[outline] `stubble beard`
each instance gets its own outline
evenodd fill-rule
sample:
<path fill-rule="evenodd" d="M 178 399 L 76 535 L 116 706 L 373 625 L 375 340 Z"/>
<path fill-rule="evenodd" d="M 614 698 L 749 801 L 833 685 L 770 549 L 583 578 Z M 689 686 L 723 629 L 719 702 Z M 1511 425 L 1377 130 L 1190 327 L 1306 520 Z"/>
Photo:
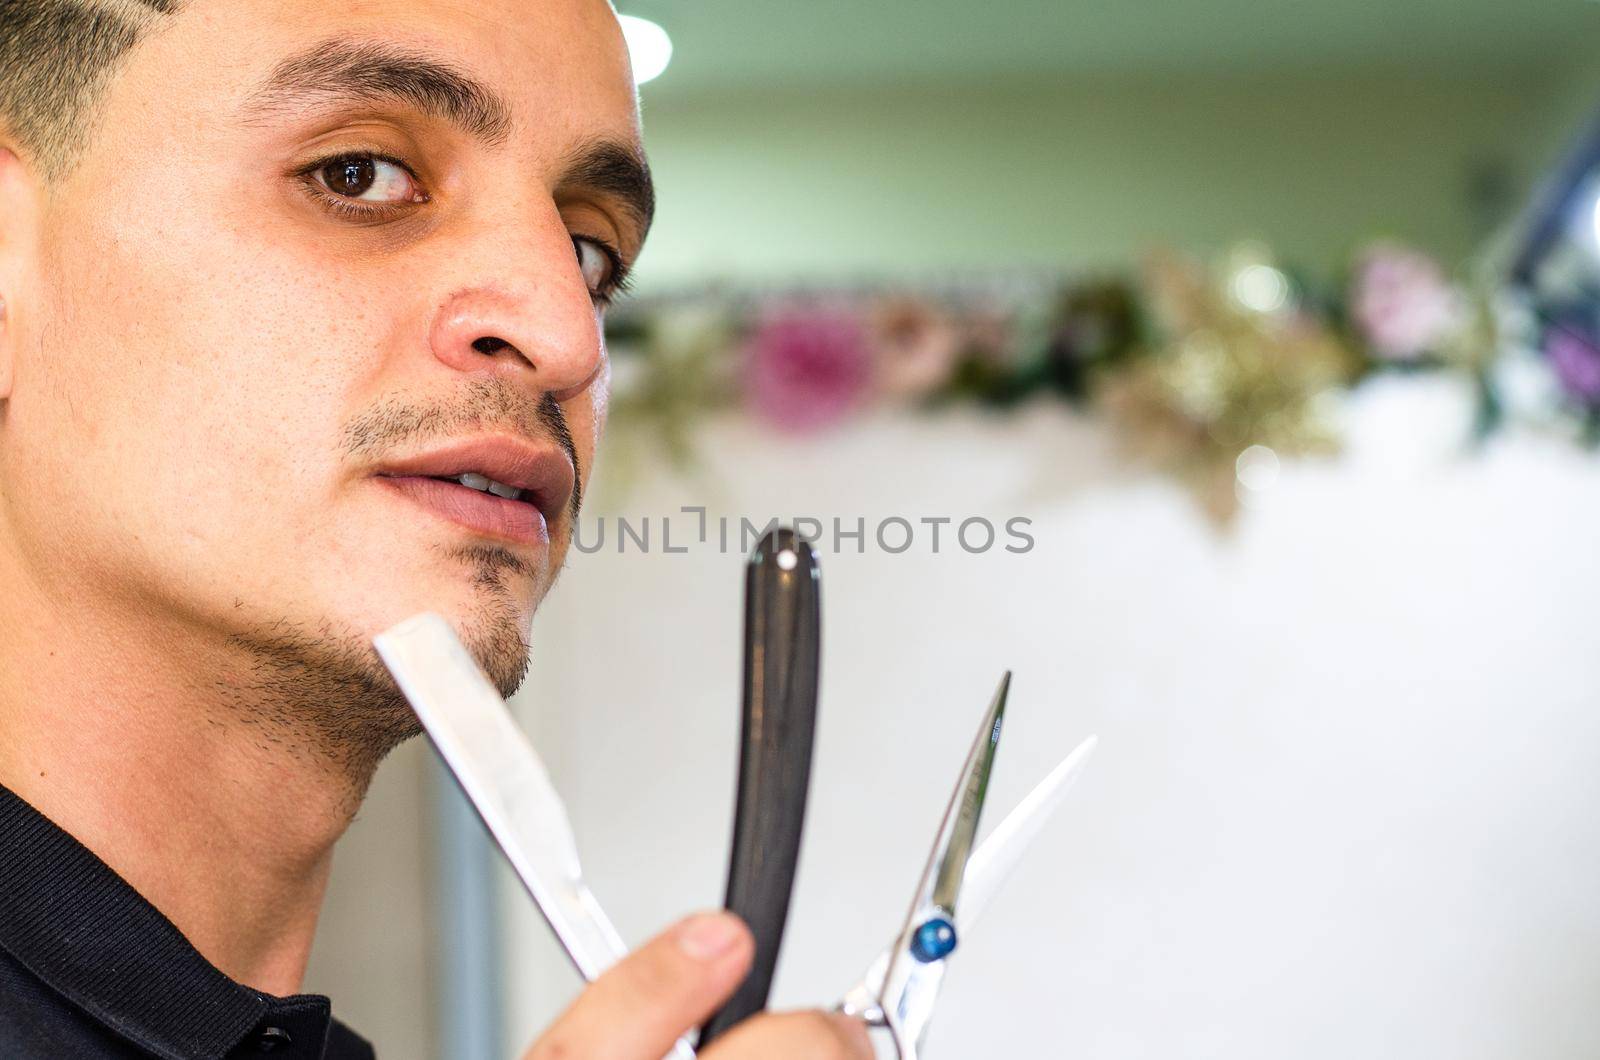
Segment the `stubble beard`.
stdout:
<path fill-rule="evenodd" d="M 258 628 L 231 634 L 230 641 L 247 661 L 231 680 L 217 682 L 221 724 L 240 724 L 263 750 L 313 764 L 340 775 L 347 783 L 349 812 L 354 814 L 379 764 L 395 747 L 423 731 L 420 722 L 370 642 L 359 630 L 327 620 L 311 623 L 279 619 Z M 537 576 L 524 560 L 503 548 L 474 545 L 448 550 L 453 557 L 468 564 L 478 601 L 458 628 L 464 644 L 502 696 L 509 699 L 525 681 L 531 659 L 530 647 L 521 630 L 521 611 L 507 580 Z"/>
<path fill-rule="evenodd" d="M 370 634 L 329 621 L 307 624 L 281 619 L 229 638 L 246 661 L 242 671 L 220 685 L 223 724 L 243 723 L 270 751 L 316 760 L 348 777 L 352 814 L 382 759 L 399 744 L 421 732 L 420 723 L 371 644 Z M 583 478 L 574 440 L 559 403 L 548 392 L 535 399 L 502 379 L 473 380 L 450 404 L 420 404 L 395 398 L 367 410 L 344 427 L 341 436 L 343 453 L 353 462 L 370 463 L 399 446 L 489 426 L 551 441 L 568 454 L 576 475 L 567 510 L 568 526 L 575 526 Z M 546 594 L 566 553 L 562 520 L 550 521 L 549 566 L 536 565 L 507 548 L 485 543 L 434 547 L 440 561 L 471 579 L 475 602 L 458 626 L 463 642 L 503 697 L 508 698 L 521 686 L 530 664 L 530 647 L 521 630 L 521 614 Z"/>

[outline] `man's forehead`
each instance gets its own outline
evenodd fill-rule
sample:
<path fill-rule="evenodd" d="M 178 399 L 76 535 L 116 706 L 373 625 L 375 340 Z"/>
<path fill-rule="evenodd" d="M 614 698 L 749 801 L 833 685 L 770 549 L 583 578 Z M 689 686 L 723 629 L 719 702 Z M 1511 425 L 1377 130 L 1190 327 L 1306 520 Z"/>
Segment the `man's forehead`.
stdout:
<path fill-rule="evenodd" d="M 331 87 L 343 75 L 346 88 L 358 91 L 382 80 L 399 89 L 422 88 L 416 102 L 439 102 L 452 94 L 464 107 L 447 117 L 467 120 L 474 134 L 493 143 L 519 131 L 574 138 L 638 139 L 637 110 L 626 48 L 613 11 L 604 0 L 476 0 L 471 4 L 433 0 L 353 0 L 335 5 L 318 0 L 194 0 L 171 29 L 179 63 L 204 64 L 216 77 L 194 77 L 194 70 L 183 71 L 200 92 L 209 84 L 216 109 L 275 102 L 289 107 L 312 100 L 291 88 Z M 398 61 L 387 72 L 358 60 L 387 54 Z M 427 66 L 455 73 L 454 85 L 428 75 Z M 443 86 L 451 92 L 426 91 Z"/>

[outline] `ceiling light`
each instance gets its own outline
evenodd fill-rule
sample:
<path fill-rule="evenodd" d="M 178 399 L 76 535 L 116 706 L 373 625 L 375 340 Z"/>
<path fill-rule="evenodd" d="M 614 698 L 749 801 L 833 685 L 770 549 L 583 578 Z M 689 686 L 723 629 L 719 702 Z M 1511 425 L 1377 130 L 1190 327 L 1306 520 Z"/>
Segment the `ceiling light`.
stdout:
<path fill-rule="evenodd" d="M 643 84 L 659 76 L 666 68 L 671 59 L 673 48 L 667 32 L 657 23 L 636 16 L 618 15 L 629 52 L 636 84 Z"/>
<path fill-rule="evenodd" d="M 1593 208 L 1593 214 L 1592 219 L 1594 232 L 1594 236 L 1597 246 L 1600 246 L 1600 191 L 1597 192 Z"/>

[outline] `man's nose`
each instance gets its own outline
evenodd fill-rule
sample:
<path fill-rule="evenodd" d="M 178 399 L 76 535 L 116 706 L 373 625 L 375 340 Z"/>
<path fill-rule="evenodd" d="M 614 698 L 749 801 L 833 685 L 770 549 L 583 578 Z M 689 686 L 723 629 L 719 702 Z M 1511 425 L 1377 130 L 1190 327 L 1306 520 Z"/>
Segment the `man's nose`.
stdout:
<path fill-rule="evenodd" d="M 492 254 L 482 276 L 449 294 L 434 316 L 429 335 L 430 346 L 438 361 L 465 374 L 492 376 L 566 400 L 578 395 L 598 377 L 602 364 L 603 348 L 595 306 L 577 264 L 571 238 L 562 224 L 554 232 L 547 227 L 531 240 L 518 240 L 517 254 L 523 264 L 504 266 L 505 256 Z M 506 240 L 495 240 L 498 250 L 510 250 Z"/>

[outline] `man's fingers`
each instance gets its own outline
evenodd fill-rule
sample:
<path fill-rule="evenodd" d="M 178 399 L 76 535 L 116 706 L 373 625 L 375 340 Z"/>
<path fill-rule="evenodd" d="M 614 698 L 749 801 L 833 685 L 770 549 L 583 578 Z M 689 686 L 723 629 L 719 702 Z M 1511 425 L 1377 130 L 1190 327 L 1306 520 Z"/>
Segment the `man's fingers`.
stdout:
<path fill-rule="evenodd" d="M 747 928 L 733 915 L 719 912 L 689 917 L 624 959 L 589 986 L 559 1020 L 531 1048 L 523 1060 L 661 1060 L 677 1038 L 702 1022 L 728 997 L 747 972 L 755 945 Z M 870 1060 L 875 1054 L 863 1023 L 839 1014 L 809 1011 L 778 1014 L 760 1013 L 739 1024 L 698 1055 L 704 1060 Z"/>
<path fill-rule="evenodd" d="M 732 992 L 747 971 L 754 949 L 753 937 L 737 917 L 720 911 L 688 917 L 623 959 L 593 982 L 525 1055 L 525 1060 L 660 1060 L 682 1034 L 704 1021 Z"/>
<path fill-rule="evenodd" d="M 738 1024 L 697 1055 L 702 1060 L 744 1060 L 748 1058 L 804 1058 L 808 1060 L 873 1060 L 875 1053 L 865 1026 L 859 1019 L 841 1014 L 816 1011 L 758 1014 Z"/>

